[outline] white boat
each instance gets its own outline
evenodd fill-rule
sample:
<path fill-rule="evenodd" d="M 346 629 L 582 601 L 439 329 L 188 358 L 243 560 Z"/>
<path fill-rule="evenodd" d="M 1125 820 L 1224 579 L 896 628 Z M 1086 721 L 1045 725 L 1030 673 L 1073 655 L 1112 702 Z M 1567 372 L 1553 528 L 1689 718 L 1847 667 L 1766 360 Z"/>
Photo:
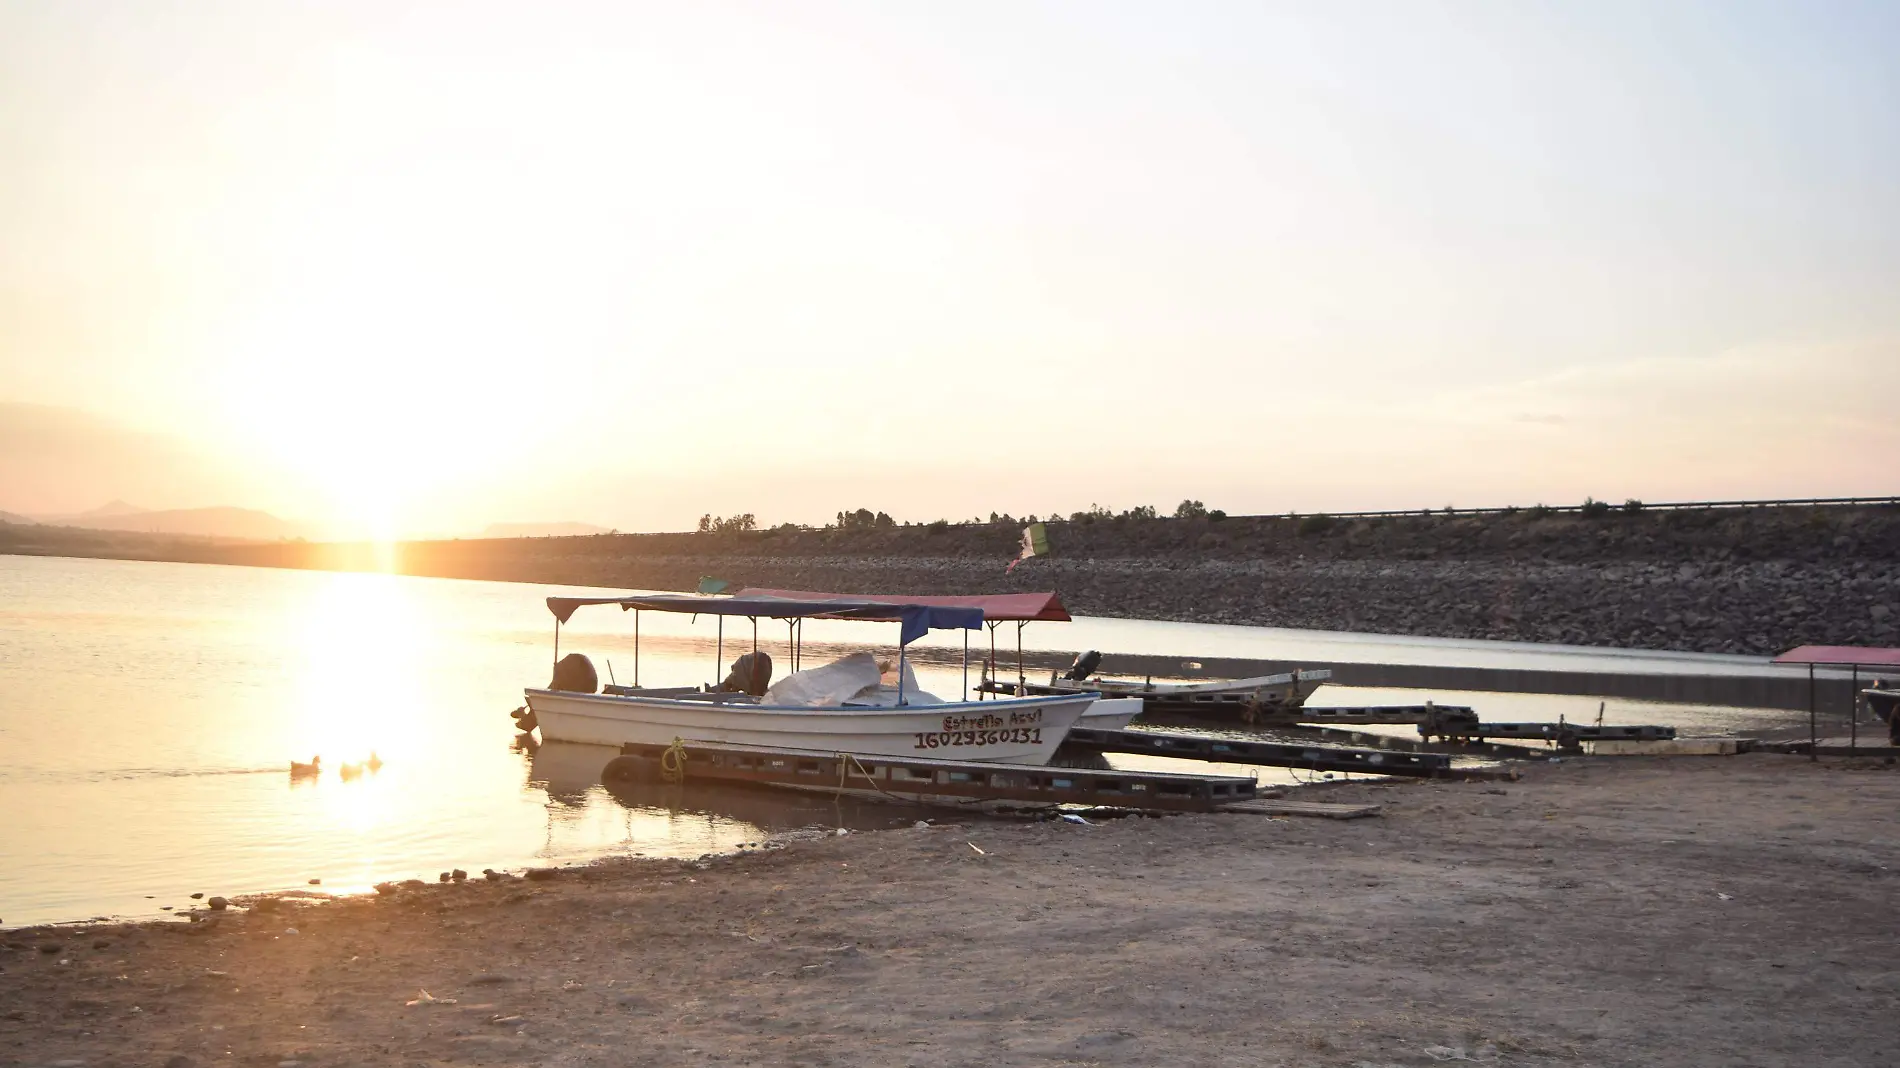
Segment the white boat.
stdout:
<path fill-rule="evenodd" d="M 794 620 L 813 617 L 901 622 L 895 686 L 884 684 L 874 660 L 867 652 L 788 677 L 762 692 L 612 686 L 600 693 L 590 663 L 575 681 L 561 679 L 563 661 L 557 657 L 556 682 L 548 688 L 524 690 L 528 712 L 516 724 L 540 729 L 544 740 L 619 746 L 630 743 L 665 745 L 677 740 L 896 756 L 927 756 L 968 761 L 1045 764 L 1099 694 L 1068 694 L 975 701 L 942 701 L 918 688 L 905 660 L 904 647 L 931 629 L 978 629 L 983 621 L 981 609 L 840 598 L 795 601 L 774 598 L 656 595 L 607 598 L 548 598 L 558 628 L 580 606 L 613 604 L 631 610 Z M 1097 722 L 1108 723 L 1139 710 L 1111 706 Z"/>
<path fill-rule="evenodd" d="M 1139 697 L 1115 697 L 1099 696 L 1083 713 L 1075 726 L 1098 730 L 1118 730 L 1126 728 L 1144 710 L 1144 701 Z"/>
<path fill-rule="evenodd" d="M 927 756 L 974 761 L 1045 765 L 1096 695 L 1077 695 L 908 706 L 819 708 L 632 694 L 586 694 L 530 689 L 525 693 L 545 739 L 604 745 L 636 743 L 668 745 L 673 739 L 891 756 Z"/>
<path fill-rule="evenodd" d="M 1890 686 L 1877 679 L 1870 687 L 1861 691 L 1866 704 L 1874 717 L 1888 727 L 1889 739 L 1892 744 L 1900 745 L 1900 686 Z"/>
<path fill-rule="evenodd" d="M 1266 715 L 1298 709 L 1319 686 L 1332 677 L 1329 669 L 1311 669 L 1264 676 L 1191 682 L 1164 682 L 1090 677 L 1074 678 L 1053 674 L 1047 683 L 1030 683 L 1020 688 L 1030 695 L 1094 693 L 1140 701 L 1148 712 L 1180 714 L 1198 714 L 1225 711 Z"/>

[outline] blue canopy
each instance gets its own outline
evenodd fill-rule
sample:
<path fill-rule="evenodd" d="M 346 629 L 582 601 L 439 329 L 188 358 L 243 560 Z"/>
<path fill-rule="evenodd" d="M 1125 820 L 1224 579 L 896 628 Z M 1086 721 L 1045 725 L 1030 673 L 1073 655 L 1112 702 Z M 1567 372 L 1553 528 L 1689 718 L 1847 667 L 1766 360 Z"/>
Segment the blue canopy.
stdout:
<path fill-rule="evenodd" d="M 547 606 L 560 623 L 566 623 L 577 608 L 587 605 L 616 604 L 624 610 L 648 610 L 687 614 L 729 615 L 783 619 L 809 617 L 901 622 L 900 644 L 907 645 L 932 629 L 981 629 L 984 617 L 981 608 L 974 608 L 851 599 L 797 600 L 769 596 L 703 597 L 686 595 L 656 594 L 597 598 L 547 597 Z"/>

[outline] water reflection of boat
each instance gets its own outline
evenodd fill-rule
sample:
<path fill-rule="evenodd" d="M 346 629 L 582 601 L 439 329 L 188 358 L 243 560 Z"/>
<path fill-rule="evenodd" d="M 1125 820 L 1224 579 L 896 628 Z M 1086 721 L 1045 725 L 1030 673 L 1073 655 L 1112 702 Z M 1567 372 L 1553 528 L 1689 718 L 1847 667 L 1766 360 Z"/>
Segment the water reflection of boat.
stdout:
<path fill-rule="evenodd" d="M 552 800 L 568 806 L 582 806 L 599 790 L 627 809 L 694 813 L 740 821 L 766 831 L 794 829 L 816 825 L 862 829 L 908 826 L 919 818 L 915 807 L 863 802 L 848 795 L 839 801 L 812 794 L 713 783 L 665 784 L 651 779 L 603 776 L 604 768 L 621 754 L 616 747 L 550 741 L 535 749 L 528 773 L 528 785 L 544 787 Z"/>
<path fill-rule="evenodd" d="M 601 770 L 621 753 L 617 747 L 548 741 L 533 749 L 528 772 L 529 783 L 539 785 L 546 789 L 552 799 L 565 802 L 579 801 L 602 782 Z"/>
<path fill-rule="evenodd" d="M 927 755 L 961 760 L 1045 764 L 1078 718 L 1101 694 L 1063 694 L 988 701 L 944 701 L 920 689 L 905 660 L 905 646 L 932 629 L 978 630 L 983 624 L 982 608 L 840 598 L 804 600 L 760 596 L 714 597 L 655 595 L 600 598 L 549 597 L 547 603 L 556 620 L 556 679 L 548 689 L 526 689 L 527 711 L 516 723 L 538 725 L 544 740 L 614 745 L 637 743 L 662 745 L 682 740 L 894 756 Z M 754 659 L 717 688 L 611 686 L 597 693 L 598 677 L 584 656 L 558 657 L 560 628 L 578 607 L 611 604 L 636 613 L 636 674 L 638 658 L 637 615 L 641 610 L 716 616 L 723 630 L 716 654 L 722 662 L 724 616 L 794 620 L 817 618 L 900 622 L 899 656 L 890 681 L 871 655 L 862 652 L 765 686 L 752 669 L 762 664 L 769 680 L 770 658 Z"/>

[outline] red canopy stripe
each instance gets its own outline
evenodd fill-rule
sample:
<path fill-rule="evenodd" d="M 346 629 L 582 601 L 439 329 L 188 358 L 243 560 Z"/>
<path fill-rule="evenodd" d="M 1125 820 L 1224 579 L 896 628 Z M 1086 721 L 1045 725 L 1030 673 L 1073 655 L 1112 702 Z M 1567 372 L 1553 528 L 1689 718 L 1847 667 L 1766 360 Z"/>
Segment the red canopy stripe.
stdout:
<path fill-rule="evenodd" d="M 1861 647 L 1857 646 L 1803 646 L 1778 655 L 1773 662 L 1780 664 L 1811 664 L 1819 666 L 1854 666 L 1879 667 L 1900 669 L 1900 648 Z"/>

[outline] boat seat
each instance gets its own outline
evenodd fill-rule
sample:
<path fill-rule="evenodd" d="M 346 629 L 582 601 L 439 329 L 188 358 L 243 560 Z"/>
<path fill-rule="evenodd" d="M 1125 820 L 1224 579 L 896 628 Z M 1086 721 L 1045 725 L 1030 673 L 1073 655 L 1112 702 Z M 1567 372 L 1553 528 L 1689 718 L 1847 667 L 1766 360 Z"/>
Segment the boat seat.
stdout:
<path fill-rule="evenodd" d="M 758 704 L 758 698 L 744 692 L 704 692 L 689 690 L 673 696 L 680 700 L 724 704 Z"/>
<path fill-rule="evenodd" d="M 609 684 L 600 688 L 603 694 L 618 696 L 641 696 L 677 698 L 696 693 L 696 689 L 692 687 L 641 687 Z"/>

